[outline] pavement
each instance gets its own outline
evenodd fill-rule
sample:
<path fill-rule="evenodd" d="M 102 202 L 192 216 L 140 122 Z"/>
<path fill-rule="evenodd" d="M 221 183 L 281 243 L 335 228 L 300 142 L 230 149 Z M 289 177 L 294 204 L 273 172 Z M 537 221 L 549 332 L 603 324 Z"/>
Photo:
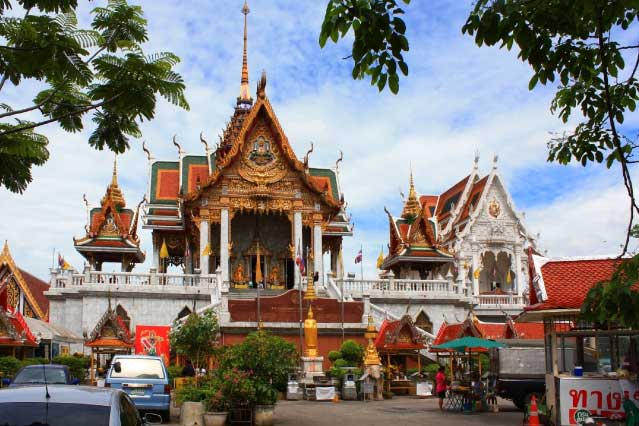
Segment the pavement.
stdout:
<path fill-rule="evenodd" d="M 410 426 L 414 425 L 425 426 L 460 426 L 487 425 L 502 426 L 521 425 L 523 418 L 523 413 L 515 408 L 511 402 L 504 400 L 499 400 L 500 413 L 492 413 L 463 414 L 456 412 L 440 412 L 436 398 L 426 399 L 420 399 L 413 397 L 396 397 L 389 400 L 371 402 L 349 401 L 342 401 L 337 403 L 329 402 L 294 401 L 281 401 L 276 404 L 274 421 L 276 426 L 347 426 L 351 425 L 382 426 Z M 172 424 L 177 426 L 179 422 L 175 418 Z"/>

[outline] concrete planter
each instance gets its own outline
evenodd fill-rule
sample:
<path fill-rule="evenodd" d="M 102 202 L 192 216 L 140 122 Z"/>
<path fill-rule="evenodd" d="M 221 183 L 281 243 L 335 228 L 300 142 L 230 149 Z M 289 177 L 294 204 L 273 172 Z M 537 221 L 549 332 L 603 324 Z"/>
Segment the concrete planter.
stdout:
<path fill-rule="evenodd" d="M 228 415 L 228 412 L 208 412 L 203 415 L 203 420 L 204 426 L 225 426 Z"/>
<path fill-rule="evenodd" d="M 271 426 L 275 423 L 273 423 L 274 410 L 275 406 L 273 405 L 258 405 L 254 407 L 254 413 L 253 420 L 255 426 Z"/>
<path fill-rule="evenodd" d="M 187 401 L 182 404 L 181 408 L 180 417 L 180 426 L 200 426 L 204 424 L 203 419 L 204 407 L 202 402 L 197 402 Z"/>

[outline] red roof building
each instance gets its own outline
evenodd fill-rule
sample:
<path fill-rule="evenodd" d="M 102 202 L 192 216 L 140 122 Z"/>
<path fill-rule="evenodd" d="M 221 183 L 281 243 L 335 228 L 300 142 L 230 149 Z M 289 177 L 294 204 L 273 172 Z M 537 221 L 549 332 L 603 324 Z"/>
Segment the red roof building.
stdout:
<path fill-rule="evenodd" d="M 579 310 L 588 292 L 593 286 L 602 281 L 609 280 L 619 264 L 622 260 L 615 258 L 570 258 L 552 259 L 536 255 L 531 252 L 529 254 L 530 276 L 530 306 L 525 307 L 525 311 L 537 311 L 562 309 Z"/>

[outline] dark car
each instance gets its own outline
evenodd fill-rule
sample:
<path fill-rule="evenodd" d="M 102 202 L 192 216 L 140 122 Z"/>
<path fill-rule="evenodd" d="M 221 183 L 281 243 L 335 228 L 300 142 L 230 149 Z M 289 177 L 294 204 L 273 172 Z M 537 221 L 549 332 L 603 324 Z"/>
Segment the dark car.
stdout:
<path fill-rule="evenodd" d="M 67 366 L 61 365 L 44 365 L 43 364 L 26 366 L 19 370 L 11 382 L 9 387 L 22 386 L 28 386 L 45 384 L 45 375 L 47 384 L 75 384 L 70 374 Z"/>
<path fill-rule="evenodd" d="M 117 389 L 101 388 L 86 386 L 73 386 L 57 385 L 45 386 L 32 386 L 9 388 L 0 390 L 0 425 L 7 426 L 41 425 L 54 426 L 141 426 L 157 424 L 161 424 L 161 417 L 154 414 L 148 414 L 142 419 L 133 403 L 127 394 Z"/>

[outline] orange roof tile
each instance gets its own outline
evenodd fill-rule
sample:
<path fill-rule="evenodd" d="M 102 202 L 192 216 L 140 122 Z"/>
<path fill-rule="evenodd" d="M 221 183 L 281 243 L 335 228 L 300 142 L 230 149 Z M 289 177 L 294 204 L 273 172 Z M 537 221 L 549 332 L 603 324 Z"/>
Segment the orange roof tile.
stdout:
<path fill-rule="evenodd" d="M 440 220 L 449 215 L 451 210 L 444 211 L 444 208 L 453 197 L 461 195 L 461 194 L 466 186 L 470 175 L 468 175 L 444 192 L 439 196 L 439 200 L 437 206 L 436 214 Z"/>
<path fill-rule="evenodd" d="M 469 195 L 459 217 L 456 222 L 457 223 L 465 220 L 469 217 L 471 204 L 474 204 L 473 208 L 475 207 L 485 188 L 488 179 L 488 175 L 474 183 Z"/>
<path fill-rule="evenodd" d="M 610 279 L 620 261 L 616 259 L 582 259 L 578 260 L 551 260 L 541 266 L 541 275 L 547 299 L 530 306 L 524 308 L 528 311 L 533 311 L 553 309 L 579 309 L 583 303 L 588 292 L 594 285 L 602 281 Z M 531 295 L 536 293 L 534 288 L 530 288 Z"/>
<path fill-rule="evenodd" d="M 23 269 L 19 268 L 23 278 L 40 309 L 40 310 L 46 314 L 48 314 L 49 310 L 49 300 L 44 294 L 44 292 L 48 291 L 50 286 L 45 282 L 34 276 Z M 48 318 L 44 319 L 41 320 L 48 320 Z"/>

